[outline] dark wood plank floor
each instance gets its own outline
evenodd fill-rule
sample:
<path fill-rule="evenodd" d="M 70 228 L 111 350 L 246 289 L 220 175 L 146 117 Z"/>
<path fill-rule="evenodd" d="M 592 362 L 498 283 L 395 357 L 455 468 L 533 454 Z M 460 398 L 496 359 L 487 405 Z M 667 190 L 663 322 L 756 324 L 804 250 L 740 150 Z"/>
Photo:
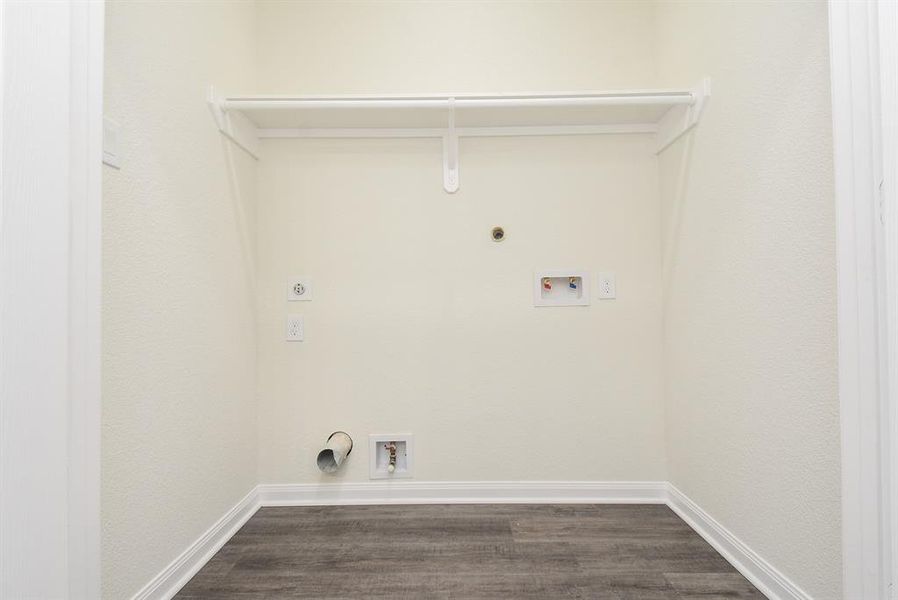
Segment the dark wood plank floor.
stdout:
<path fill-rule="evenodd" d="M 364 506 L 261 508 L 176 597 L 181 600 L 238 599 L 537 599 L 572 598 L 622 600 L 764 599 L 758 591 L 665 505 L 435 505 L 427 506 Z"/>

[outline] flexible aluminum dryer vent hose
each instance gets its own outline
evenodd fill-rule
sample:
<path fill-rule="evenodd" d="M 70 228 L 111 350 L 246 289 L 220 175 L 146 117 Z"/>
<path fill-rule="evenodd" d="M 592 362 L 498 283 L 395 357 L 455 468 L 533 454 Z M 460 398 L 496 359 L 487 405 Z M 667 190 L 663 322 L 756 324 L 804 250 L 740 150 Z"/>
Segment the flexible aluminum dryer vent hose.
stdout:
<path fill-rule="evenodd" d="M 353 445 L 352 439 L 347 433 L 340 431 L 336 431 L 331 434 L 328 439 L 324 448 L 319 453 L 317 457 L 317 466 L 322 472 L 329 473 L 333 473 L 337 471 L 345 459 L 351 452 Z"/>

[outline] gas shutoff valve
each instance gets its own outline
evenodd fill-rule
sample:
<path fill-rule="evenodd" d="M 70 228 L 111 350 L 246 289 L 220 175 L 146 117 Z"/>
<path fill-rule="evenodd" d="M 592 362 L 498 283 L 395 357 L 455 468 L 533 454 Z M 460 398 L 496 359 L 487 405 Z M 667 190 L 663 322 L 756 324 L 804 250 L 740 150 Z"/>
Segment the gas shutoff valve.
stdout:
<path fill-rule="evenodd" d="M 395 442 L 390 442 L 385 444 L 385 448 L 389 454 L 389 458 L 387 468 L 388 473 L 394 473 L 396 468 L 397 454 L 397 448 Z"/>

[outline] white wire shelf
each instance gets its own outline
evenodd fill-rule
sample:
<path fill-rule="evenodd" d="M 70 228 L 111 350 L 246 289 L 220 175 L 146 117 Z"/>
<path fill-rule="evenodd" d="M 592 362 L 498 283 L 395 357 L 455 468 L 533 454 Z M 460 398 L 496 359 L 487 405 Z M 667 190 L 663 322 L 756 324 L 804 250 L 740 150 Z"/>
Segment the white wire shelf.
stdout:
<path fill-rule="evenodd" d="M 295 97 L 273 96 L 219 96 L 211 89 L 209 104 L 220 130 L 249 153 L 257 157 L 259 140 L 267 138 L 303 138 L 430 137 L 443 139 L 444 187 L 449 193 L 458 190 L 458 137 L 546 135 L 582 135 L 631 133 L 654 134 L 657 139 L 657 152 L 661 151 L 698 123 L 704 105 L 710 94 L 709 80 L 705 79 L 694 88 L 680 89 L 545 94 L 378 96 L 309 96 Z"/>

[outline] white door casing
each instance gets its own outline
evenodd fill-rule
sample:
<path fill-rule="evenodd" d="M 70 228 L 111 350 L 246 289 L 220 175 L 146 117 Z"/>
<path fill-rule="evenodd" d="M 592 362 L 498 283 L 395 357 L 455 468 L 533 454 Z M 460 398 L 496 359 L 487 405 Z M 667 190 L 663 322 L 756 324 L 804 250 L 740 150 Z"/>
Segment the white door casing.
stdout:
<path fill-rule="evenodd" d="M 0 598 L 99 598 L 100 299 L 100 245 L 103 36 L 103 1 L 66 0 L 55 2 L 0 2 L 0 109 L 2 113 L 0 156 L 0 433 Z"/>

